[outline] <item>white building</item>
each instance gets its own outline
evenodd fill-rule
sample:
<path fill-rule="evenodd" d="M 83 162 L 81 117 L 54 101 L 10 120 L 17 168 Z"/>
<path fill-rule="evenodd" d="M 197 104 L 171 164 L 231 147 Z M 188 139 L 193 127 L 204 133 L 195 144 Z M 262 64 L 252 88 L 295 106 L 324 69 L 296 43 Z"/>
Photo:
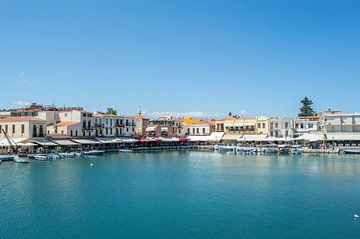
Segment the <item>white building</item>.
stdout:
<path fill-rule="evenodd" d="M 269 130 L 268 136 L 272 137 L 281 138 L 290 138 L 294 137 L 294 122 L 293 118 L 287 117 L 272 117 L 268 119 L 268 132 Z"/>
<path fill-rule="evenodd" d="M 203 136 L 210 135 L 211 133 L 211 125 L 208 123 L 200 123 L 198 124 L 185 124 L 183 125 L 183 129 L 185 133 L 186 136 Z"/>
<path fill-rule="evenodd" d="M 59 119 L 57 121 L 63 122 L 67 122 L 80 123 L 81 127 L 81 131 L 79 135 L 79 136 L 83 136 L 92 137 L 96 136 L 95 123 L 95 118 L 94 118 L 92 113 L 84 111 L 73 110 L 71 111 L 60 111 L 58 114 Z"/>
<path fill-rule="evenodd" d="M 302 118 L 295 118 L 294 121 L 294 136 L 295 138 L 300 136 L 306 133 L 310 133 L 318 131 L 319 127 L 320 129 L 319 121 L 315 120 L 306 119 Z"/>
<path fill-rule="evenodd" d="M 360 133 L 360 113 L 346 114 L 339 112 L 325 112 L 324 115 L 324 123 L 325 131 L 328 133 Z"/>

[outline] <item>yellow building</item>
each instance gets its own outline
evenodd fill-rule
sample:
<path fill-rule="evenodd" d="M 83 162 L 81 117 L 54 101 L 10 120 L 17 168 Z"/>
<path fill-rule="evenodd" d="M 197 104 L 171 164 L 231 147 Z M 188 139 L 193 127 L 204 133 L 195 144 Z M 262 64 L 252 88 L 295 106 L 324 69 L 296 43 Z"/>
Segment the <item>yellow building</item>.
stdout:
<path fill-rule="evenodd" d="M 224 132 L 227 134 L 236 134 L 240 135 L 249 134 L 257 134 L 257 119 L 255 118 L 246 118 L 242 117 L 242 118 L 229 117 L 224 119 Z"/>
<path fill-rule="evenodd" d="M 266 117 L 257 117 L 256 120 L 257 120 L 256 129 L 256 133 L 259 134 L 267 135 L 268 133 L 268 118 Z"/>
<path fill-rule="evenodd" d="M 47 121 L 34 117 L 22 116 L 20 117 L 9 117 L 0 119 L 0 137 L 5 138 L 4 132 L 9 136 L 14 139 L 25 138 L 23 139 L 36 138 L 45 137 L 46 133 Z"/>

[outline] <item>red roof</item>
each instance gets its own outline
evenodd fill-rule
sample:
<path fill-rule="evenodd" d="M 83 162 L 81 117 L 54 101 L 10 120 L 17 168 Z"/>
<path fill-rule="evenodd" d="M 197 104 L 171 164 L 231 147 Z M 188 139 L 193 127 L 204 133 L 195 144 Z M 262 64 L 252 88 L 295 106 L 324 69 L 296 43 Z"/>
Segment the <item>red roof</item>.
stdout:
<path fill-rule="evenodd" d="M 8 117 L 0 119 L 0 122 L 16 122 L 31 121 L 44 122 L 48 122 L 45 120 L 43 120 L 39 118 L 28 116 L 21 116 L 17 117 Z"/>

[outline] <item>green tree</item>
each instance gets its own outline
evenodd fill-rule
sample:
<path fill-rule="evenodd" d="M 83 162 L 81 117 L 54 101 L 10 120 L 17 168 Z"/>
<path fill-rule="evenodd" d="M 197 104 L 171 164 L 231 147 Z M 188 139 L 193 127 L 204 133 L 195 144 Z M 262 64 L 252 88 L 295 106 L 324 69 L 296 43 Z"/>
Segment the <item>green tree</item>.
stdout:
<path fill-rule="evenodd" d="M 313 103 L 308 97 L 306 97 L 301 101 L 302 107 L 300 109 L 299 117 L 305 117 L 312 116 L 316 113 L 315 112 L 312 107 Z"/>
<path fill-rule="evenodd" d="M 107 114 L 116 115 L 117 115 L 117 111 L 115 109 L 111 108 L 107 108 Z"/>

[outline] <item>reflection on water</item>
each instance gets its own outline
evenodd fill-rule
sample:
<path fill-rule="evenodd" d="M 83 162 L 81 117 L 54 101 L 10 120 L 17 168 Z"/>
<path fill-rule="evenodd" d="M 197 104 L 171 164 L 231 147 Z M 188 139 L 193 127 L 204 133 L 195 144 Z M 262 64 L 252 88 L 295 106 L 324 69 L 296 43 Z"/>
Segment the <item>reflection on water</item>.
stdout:
<path fill-rule="evenodd" d="M 314 156 L 239 155 L 208 152 L 174 151 L 153 153 L 109 154 L 102 156 L 34 163 L 27 165 L 5 162 L 0 165 L 0 238 L 170 238 L 347 238 L 360 238 L 359 222 L 353 220 L 353 213 L 360 213 L 359 203 L 360 193 L 360 157 L 344 155 Z"/>

